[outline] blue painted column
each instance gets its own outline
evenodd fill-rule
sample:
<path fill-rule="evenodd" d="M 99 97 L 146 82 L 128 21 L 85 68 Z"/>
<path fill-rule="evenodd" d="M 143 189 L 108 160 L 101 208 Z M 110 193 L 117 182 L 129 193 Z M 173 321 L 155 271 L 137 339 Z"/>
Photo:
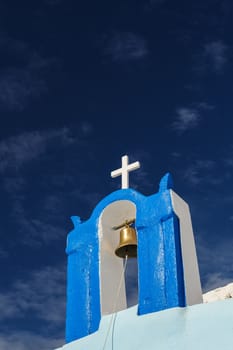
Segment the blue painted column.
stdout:
<path fill-rule="evenodd" d="M 163 239 L 164 253 L 164 265 L 166 269 L 165 272 L 164 289 L 166 292 L 166 308 L 170 308 L 179 306 L 181 307 L 185 306 L 184 278 L 183 273 L 183 264 L 181 252 L 180 232 L 179 227 L 179 221 L 176 215 L 173 213 L 170 217 L 165 220 L 161 222 Z"/>
<path fill-rule="evenodd" d="M 163 309 L 166 303 L 164 287 L 165 270 L 164 265 L 164 250 L 161 244 L 159 244 L 163 242 L 160 238 L 161 234 L 160 233 L 159 225 L 152 226 L 147 226 L 142 229 L 138 229 L 138 269 L 139 289 L 138 293 L 139 297 L 138 304 L 138 311 L 139 315 L 144 314 Z"/>
<path fill-rule="evenodd" d="M 93 225 L 83 224 L 76 219 L 78 218 L 72 218 L 75 225 L 74 230 L 68 235 L 67 247 L 66 251 L 68 255 L 67 286 L 67 306 L 66 329 L 66 342 L 68 343 L 76 339 L 83 337 L 92 333 L 98 329 L 100 320 L 100 308 L 99 285 L 99 276 L 98 272 L 99 268 L 98 251 L 98 242 Z"/>
<path fill-rule="evenodd" d="M 137 229 L 138 235 L 138 268 L 139 290 L 139 300 L 138 313 L 139 315 L 179 306 L 185 306 L 184 282 L 183 277 L 183 264 L 182 260 L 180 238 L 179 221 L 174 213 L 172 208 L 170 191 L 162 186 L 161 189 L 157 195 L 149 197 L 142 208 L 142 211 L 138 210 L 138 218 L 137 216 L 138 225 Z"/>

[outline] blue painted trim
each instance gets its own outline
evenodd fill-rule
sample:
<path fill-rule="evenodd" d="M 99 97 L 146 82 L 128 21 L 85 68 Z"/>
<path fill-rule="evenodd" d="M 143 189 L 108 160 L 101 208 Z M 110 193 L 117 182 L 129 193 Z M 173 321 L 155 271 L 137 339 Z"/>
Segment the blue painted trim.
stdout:
<path fill-rule="evenodd" d="M 168 173 L 164 175 L 160 182 L 159 188 L 159 192 L 162 192 L 169 189 L 173 189 L 174 187 L 173 179 L 170 173 Z"/>
<path fill-rule="evenodd" d="M 138 300 L 138 315 L 144 314 L 176 306 L 185 306 L 183 275 L 183 269 L 180 244 L 178 220 L 173 211 L 170 190 L 173 184 L 170 174 L 166 174 L 161 180 L 159 192 L 147 197 L 131 189 L 124 189 L 116 191 L 106 197 L 97 205 L 89 219 L 82 223 L 79 217 L 71 217 L 75 228 L 68 234 L 66 252 L 68 256 L 67 289 L 66 341 L 70 342 L 92 333 L 98 330 L 101 317 L 100 296 L 99 253 L 98 223 L 103 210 L 114 201 L 127 200 L 133 202 L 136 206 L 137 217 L 135 222 L 138 238 L 138 283 L 139 287 Z"/>
<path fill-rule="evenodd" d="M 164 256 L 165 262 L 164 264 L 166 269 L 165 274 L 166 308 L 170 308 L 178 306 L 184 307 L 185 305 L 184 276 L 183 273 L 183 264 L 181 250 L 180 234 L 179 219 L 173 212 L 172 216 L 161 222 L 163 235 L 164 245 Z"/>

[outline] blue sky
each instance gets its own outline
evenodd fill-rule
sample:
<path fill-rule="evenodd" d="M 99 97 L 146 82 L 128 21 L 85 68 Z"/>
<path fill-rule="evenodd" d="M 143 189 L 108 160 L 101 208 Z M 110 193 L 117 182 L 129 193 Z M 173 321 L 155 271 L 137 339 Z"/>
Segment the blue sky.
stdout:
<path fill-rule="evenodd" d="M 233 41 L 232 37 L 233 5 L 231 0 L 182 1 L 160 0 L 77 1 L 67 0 L 43 0 L 39 2 L 8 0 L 0 3 L 0 114 L 1 118 L 0 141 L 1 244 L 0 248 L 1 272 L 0 295 L 0 350 L 51 349 L 64 343 L 66 257 L 64 253 L 67 233 L 72 229 L 70 215 L 79 215 L 83 220 L 87 219 L 98 202 L 120 186 L 120 179 L 111 179 L 110 172 L 120 166 L 121 155 L 128 154 L 130 162 L 140 160 L 141 168 L 130 175 L 130 186 L 145 195 L 157 192 L 160 179 L 168 170 L 173 175 L 176 192 L 189 203 L 192 216 L 203 291 L 209 290 L 233 281 L 232 249 L 233 208 L 233 141 L 232 137 L 233 117 L 232 95 L 233 85 Z"/>

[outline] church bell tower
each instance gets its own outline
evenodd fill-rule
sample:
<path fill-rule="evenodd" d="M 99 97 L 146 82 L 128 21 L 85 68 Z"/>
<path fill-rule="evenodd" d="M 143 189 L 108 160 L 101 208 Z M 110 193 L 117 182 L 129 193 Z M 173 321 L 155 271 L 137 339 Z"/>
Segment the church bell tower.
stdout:
<path fill-rule="evenodd" d="M 123 156 L 122 161 L 122 167 L 112 172 L 112 177 L 122 176 L 122 188 L 108 195 L 98 203 L 88 220 L 82 222 L 80 218 L 76 216 L 71 217 L 75 228 L 68 234 L 66 252 L 68 257 L 67 290 L 66 343 L 70 342 L 93 333 L 99 329 L 101 318 L 105 315 L 127 308 L 127 299 L 125 282 L 122 278 L 124 271 L 125 261 L 132 257 L 136 258 L 138 269 L 137 281 L 138 285 L 137 317 L 150 313 L 176 307 L 182 307 L 203 302 L 195 246 L 189 209 L 188 205 L 173 191 L 173 183 L 171 175 L 167 174 L 161 179 L 158 192 L 149 196 L 145 196 L 129 187 L 129 172 L 140 168 L 139 161 L 128 165 L 128 156 Z"/>

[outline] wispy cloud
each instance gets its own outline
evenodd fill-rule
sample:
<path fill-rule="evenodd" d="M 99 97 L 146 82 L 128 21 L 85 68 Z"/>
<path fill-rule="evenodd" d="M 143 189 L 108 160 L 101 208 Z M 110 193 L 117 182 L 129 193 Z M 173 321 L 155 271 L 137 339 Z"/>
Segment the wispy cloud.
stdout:
<path fill-rule="evenodd" d="M 220 271 L 222 272 L 209 272 L 206 278 L 205 282 L 203 286 L 204 291 L 210 291 L 216 288 L 222 287 L 226 285 L 231 282 L 233 280 L 231 276 L 226 276 L 225 271 Z M 208 262 L 211 264 L 211 261 Z"/>
<path fill-rule="evenodd" d="M 50 330 L 56 329 L 64 326 L 65 316 L 65 274 L 66 274 L 64 266 L 58 266 L 56 267 L 46 267 L 45 269 L 36 271 L 32 273 L 28 277 L 20 280 L 16 280 L 12 286 L 7 291 L 7 293 L 0 293 L 0 308 L 1 318 L 0 322 L 3 327 L 6 320 L 14 322 L 16 319 L 23 320 L 27 319 L 28 323 L 32 314 L 34 319 L 36 318 L 43 321 Z"/>
<path fill-rule="evenodd" d="M 27 246 L 30 246 L 35 248 L 51 244 L 51 242 L 61 240 L 63 237 L 63 242 L 65 243 L 67 233 L 66 230 L 53 220 L 48 217 L 50 212 L 54 212 L 59 211 L 55 206 L 53 209 L 47 211 L 47 216 L 43 218 L 37 217 L 32 218 L 24 212 L 24 216 L 19 216 L 14 219 L 17 219 L 18 231 L 22 238 L 21 243 Z"/>
<path fill-rule="evenodd" d="M 211 111 L 215 109 L 215 106 L 212 104 L 202 101 L 202 102 L 195 103 L 195 107 L 200 111 L 200 110 L 205 111 Z"/>
<path fill-rule="evenodd" d="M 216 108 L 212 105 L 204 101 L 193 104 L 194 105 L 190 107 L 181 107 L 176 110 L 176 115 L 174 120 L 172 124 L 171 123 L 171 128 L 178 133 L 181 134 L 189 130 L 197 128 L 200 125 L 202 118 L 203 113 L 209 112 Z"/>
<path fill-rule="evenodd" d="M 92 125 L 88 123 L 81 123 L 77 130 L 72 132 L 67 128 L 28 132 L 3 140 L 0 144 L 0 173 L 4 174 L 0 183 L 1 189 L 6 197 L 10 204 L 10 210 L 5 219 L 8 224 L 8 230 L 16 230 L 21 237 L 20 244 L 38 248 L 43 244 L 47 246 L 53 241 L 63 240 L 65 243 L 65 239 L 67 232 L 67 223 L 71 214 L 68 210 L 70 203 L 82 203 L 82 208 L 91 209 L 97 203 L 100 198 L 100 194 L 90 189 L 88 185 L 87 169 L 80 166 L 80 160 L 84 153 L 86 158 L 92 157 L 91 152 L 85 155 L 86 146 L 88 143 L 87 137 L 92 131 Z M 66 163 L 67 155 L 75 153 L 75 158 L 71 157 L 68 164 Z M 79 177 L 82 185 L 76 188 L 77 177 Z M 36 198 L 32 198 L 33 188 L 36 188 Z M 14 246 L 14 241 L 12 241 L 10 246 Z M 79 169 L 78 174 L 76 169 Z"/>
<path fill-rule="evenodd" d="M 222 72 L 224 67 L 227 62 L 227 46 L 221 41 L 215 41 L 207 43 L 204 47 L 204 58 L 206 59 L 207 63 L 209 63 L 214 71 L 218 73 L 218 72 Z"/>
<path fill-rule="evenodd" d="M 227 64 L 228 60 L 228 54 L 229 48 L 223 41 L 219 40 L 214 40 L 216 41 L 211 41 L 204 44 L 199 51 L 200 52 L 196 55 L 195 56 L 195 60 L 196 62 L 193 68 L 195 72 L 200 73 L 198 74 L 204 75 L 207 73 L 211 73 L 218 74 L 223 73 Z"/>
<path fill-rule="evenodd" d="M 31 350 L 33 345 L 33 350 L 46 349 L 55 348 L 64 344 L 65 307 L 65 270 L 64 266 L 58 266 L 54 267 L 48 267 L 34 272 L 20 280 L 16 280 L 11 287 L 9 287 L 6 293 L 0 293 L 0 311 L 1 315 L 0 324 L 1 328 L 0 339 L 0 346 L 1 350 L 7 350 L 13 348 L 16 350 Z M 21 330 L 17 330 L 10 333 L 8 331 L 9 324 L 13 330 L 15 322 L 21 322 Z M 31 324 L 30 331 L 25 329 L 27 324 Z M 41 322 L 35 322 L 36 319 Z"/>
<path fill-rule="evenodd" d="M 131 32 L 125 32 L 121 33 L 117 33 L 110 37 L 106 37 L 104 40 L 104 55 L 111 58 L 112 62 L 121 63 L 131 61 L 135 61 L 140 60 L 144 58 L 148 55 L 148 51 L 147 44 L 144 38 Z"/>
<path fill-rule="evenodd" d="M 57 338 L 57 337 L 52 338 L 52 336 L 43 336 L 38 334 L 38 332 L 31 332 L 27 331 L 23 332 L 17 331 L 9 333 L 4 333 L 0 334 L 0 350 L 7 350 L 11 349 L 18 350 L 32 350 L 32 343 L 33 345 L 33 350 L 41 350 L 41 349 L 45 350 L 54 349 L 60 347 L 64 344 L 64 337 Z"/>
<path fill-rule="evenodd" d="M 199 235 L 196 241 L 197 245 L 197 251 L 199 258 L 199 266 L 202 278 L 202 286 L 204 292 L 226 285 L 228 283 L 232 282 L 233 271 L 232 252 L 232 246 L 233 242 L 231 237 L 227 240 L 221 240 L 221 235 L 214 245 L 210 241 L 210 240 L 206 238 L 205 239 Z"/>
<path fill-rule="evenodd" d="M 29 68 L 22 69 L 10 68 L 5 72 L 0 75 L 0 101 L 2 106 L 10 110 L 22 110 L 26 106 L 28 102 L 31 97 L 38 97 L 47 91 L 47 87 L 45 81 L 41 78 L 39 76 L 35 76 L 33 72 Z"/>
<path fill-rule="evenodd" d="M 198 185 L 201 183 L 208 181 L 209 184 L 216 184 L 218 183 L 218 179 L 216 179 L 213 175 L 213 173 L 216 168 L 216 164 L 214 161 L 210 160 L 193 160 L 191 165 L 187 167 L 183 174 L 184 179 L 193 185 Z"/>
<path fill-rule="evenodd" d="M 186 164 L 186 168 L 182 171 L 182 175 L 185 180 L 188 184 L 195 185 L 216 186 L 225 183 L 225 187 L 230 185 L 232 177 L 232 168 L 233 164 L 232 160 L 233 158 L 232 151 L 228 145 L 227 150 L 220 152 L 219 159 L 203 159 L 197 158 L 196 155 L 189 155 L 188 161 Z M 226 203 L 232 202 L 233 195 L 228 194 L 221 197 L 221 201 Z"/>
<path fill-rule="evenodd" d="M 61 129 L 54 130 L 48 131 L 36 131 L 24 133 L 17 136 L 11 137 L 0 142 L 0 172 L 4 172 L 5 170 L 10 169 L 17 170 L 25 164 L 32 160 L 37 158 L 41 155 L 46 152 L 49 142 L 58 140 L 63 143 L 68 143 L 73 141 L 69 135 L 69 131 L 66 127 Z"/>
<path fill-rule="evenodd" d="M 47 92 L 48 89 L 47 84 L 47 79 L 48 69 L 51 68 L 52 63 L 54 68 L 55 59 L 41 57 L 38 52 L 32 49 L 24 42 L 11 38 L 0 33 L 0 47 L 3 57 L 6 55 L 5 64 L 0 71 L 0 106 L 2 109 L 13 110 L 23 110 L 25 107 L 32 98 L 36 98 Z"/>
<path fill-rule="evenodd" d="M 174 121 L 171 126 L 173 130 L 177 131 L 179 133 L 183 133 L 187 131 L 188 130 L 195 128 L 199 125 L 200 119 L 200 114 L 198 110 L 197 109 L 189 108 L 181 107 L 183 108 L 178 108 L 176 112 L 176 117 Z"/>
<path fill-rule="evenodd" d="M 87 121 L 83 121 L 80 126 L 82 134 L 84 135 L 82 136 L 87 136 L 91 134 L 93 130 L 93 127 L 91 123 Z"/>
<path fill-rule="evenodd" d="M 8 257 L 8 255 L 7 251 L 2 248 L 0 248 L 0 259 L 4 259 Z"/>
<path fill-rule="evenodd" d="M 233 145 L 228 145 L 227 150 L 227 156 L 226 154 L 223 158 L 224 165 L 229 169 L 232 170 L 233 166 Z"/>
<path fill-rule="evenodd" d="M 46 170 L 50 171 L 47 165 L 50 159 L 56 160 L 58 155 L 57 150 L 63 151 L 68 147 L 73 144 L 74 140 L 68 128 L 62 128 L 52 130 L 28 132 L 3 140 L 0 144 L 0 173 L 4 174 L 1 185 L 11 205 L 11 209 L 6 219 L 10 226 L 12 221 L 16 224 L 17 231 L 21 236 L 21 244 L 25 244 L 36 247 L 42 244 L 48 244 L 52 241 L 61 239 L 65 239 L 66 233 L 59 221 L 64 213 L 64 207 L 62 204 L 61 191 L 55 181 L 58 174 L 50 179 L 50 188 L 37 194 L 37 199 L 32 202 L 30 185 L 32 185 L 38 188 L 48 187 L 48 177 L 40 175 L 36 180 L 30 177 L 31 170 L 36 168 L 40 169 L 41 162 L 45 160 L 46 166 Z M 69 184 L 69 180 L 63 173 L 63 183 Z M 52 191 L 57 192 L 56 197 L 52 199 L 54 196 Z M 28 168 L 25 174 L 25 167 Z M 40 207 L 40 210 L 35 209 Z M 46 177 L 46 183 L 44 183 Z"/>

